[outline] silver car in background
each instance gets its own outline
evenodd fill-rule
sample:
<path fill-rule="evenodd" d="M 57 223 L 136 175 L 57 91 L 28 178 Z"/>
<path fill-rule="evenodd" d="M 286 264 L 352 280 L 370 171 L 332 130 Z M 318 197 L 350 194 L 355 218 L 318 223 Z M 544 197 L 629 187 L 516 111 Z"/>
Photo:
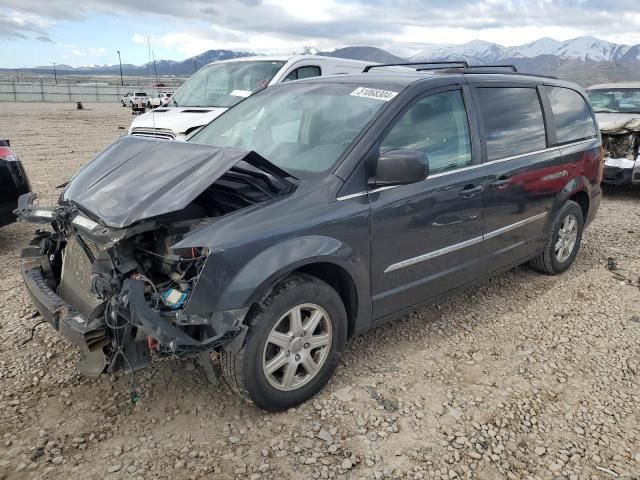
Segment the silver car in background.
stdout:
<path fill-rule="evenodd" d="M 605 165 L 603 179 L 603 183 L 617 186 L 630 185 L 640 185 L 640 81 L 631 83 L 618 83 L 595 85 L 589 88 L 587 92 L 597 118 L 602 135 L 603 145 L 605 152 Z"/>

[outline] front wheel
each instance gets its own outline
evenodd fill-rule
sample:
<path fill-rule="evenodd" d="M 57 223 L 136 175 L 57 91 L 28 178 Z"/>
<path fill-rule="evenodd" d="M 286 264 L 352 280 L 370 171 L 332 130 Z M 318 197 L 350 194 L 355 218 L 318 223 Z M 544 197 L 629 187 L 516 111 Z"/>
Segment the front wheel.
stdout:
<path fill-rule="evenodd" d="M 579 251 L 584 227 L 584 221 L 582 209 L 575 201 L 567 201 L 560 209 L 556 215 L 552 227 L 550 235 L 544 248 L 540 255 L 532 260 L 531 265 L 537 270 L 545 273 L 554 274 L 560 274 L 569 268 L 574 261 Z"/>
<path fill-rule="evenodd" d="M 341 299 L 335 290 L 323 281 L 305 274 L 294 274 L 279 283 L 267 297 L 249 315 L 247 322 L 249 329 L 242 347 L 236 353 L 223 350 L 221 360 L 223 372 L 229 385 L 244 398 L 253 402 L 259 407 L 271 411 L 285 410 L 306 401 L 322 389 L 329 380 L 337 366 L 346 342 L 347 330 L 347 315 Z"/>

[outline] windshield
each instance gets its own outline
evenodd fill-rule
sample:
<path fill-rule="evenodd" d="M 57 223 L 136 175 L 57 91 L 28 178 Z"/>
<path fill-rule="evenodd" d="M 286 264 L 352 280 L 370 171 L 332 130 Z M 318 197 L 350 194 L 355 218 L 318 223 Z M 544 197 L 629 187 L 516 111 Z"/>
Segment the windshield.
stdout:
<path fill-rule="evenodd" d="M 222 147 L 236 147 L 254 151 L 284 170 L 297 176 L 328 171 L 332 168 L 361 131 L 373 120 L 375 116 L 397 93 L 388 87 L 360 87 L 354 84 L 320 83 L 293 84 L 271 87 L 249 98 L 228 111 L 193 136 L 190 141 Z"/>
<path fill-rule="evenodd" d="M 168 105 L 180 107 L 231 107 L 257 90 L 266 87 L 277 72 L 281 69 L 285 62 L 273 61 L 238 61 L 234 62 L 212 64 L 203 68 L 194 74 L 172 97 Z"/>
<path fill-rule="evenodd" d="M 598 90 L 591 90 L 587 92 L 589 98 L 595 113 L 640 113 L 640 88 L 636 89 L 620 89 Z"/>

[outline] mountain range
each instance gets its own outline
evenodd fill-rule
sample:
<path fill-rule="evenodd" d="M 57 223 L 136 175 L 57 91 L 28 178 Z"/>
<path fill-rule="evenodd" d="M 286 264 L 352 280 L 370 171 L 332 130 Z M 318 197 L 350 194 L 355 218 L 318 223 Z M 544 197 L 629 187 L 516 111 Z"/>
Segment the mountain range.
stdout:
<path fill-rule="evenodd" d="M 554 75 L 584 84 L 623 80 L 640 80 L 640 44 L 634 45 L 617 44 L 589 36 L 584 36 L 565 41 L 560 41 L 545 37 L 524 45 L 507 47 L 478 39 L 464 44 L 430 44 L 406 60 L 379 48 L 368 46 L 353 46 L 317 53 L 323 55 L 384 63 L 465 60 L 473 65 L 502 64 L 513 64 L 522 72 Z M 156 74 L 163 75 L 189 76 L 198 68 L 213 61 L 256 55 L 248 51 L 210 50 L 182 61 L 160 60 L 139 66 L 126 64 L 121 66 L 125 75 L 151 76 Z M 57 65 L 58 74 L 89 75 L 119 75 L 119 65 L 111 65 L 73 68 L 66 65 Z M 51 73 L 51 66 L 19 70 L 34 73 Z"/>

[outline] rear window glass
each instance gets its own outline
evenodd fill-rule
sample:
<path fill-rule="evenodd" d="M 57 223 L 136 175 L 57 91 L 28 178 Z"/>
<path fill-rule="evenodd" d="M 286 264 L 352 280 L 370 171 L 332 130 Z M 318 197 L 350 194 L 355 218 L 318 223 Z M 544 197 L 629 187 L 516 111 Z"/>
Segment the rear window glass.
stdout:
<path fill-rule="evenodd" d="M 539 97 L 535 88 L 521 87 L 484 87 L 476 89 L 480 107 L 480 113 L 485 133 L 488 161 L 527 153 L 546 148 L 546 138 L 544 122 Z"/>
<path fill-rule="evenodd" d="M 565 143 L 594 137 L 596 134 L 596 129 L 589 109 L 583 97 L 577 92 L 568 88 L 558 87 L 545 87 L 548 96 L 550 101 L 556 128 L 557 139 L 558 143 Z"/>
<path fill-rule="evenodd" d="M 135 96 L 147 96 L 147 94 L 142 92 L 139 92 L 135 93 Z"/>
<path fill-rule="evenodd" d="M 321 76 L 321 72 L 320 67 L 316 66 L 304 66 L 297 69 L 289 73 L 283 81 L 284 82 L 314 77 Z"/>

